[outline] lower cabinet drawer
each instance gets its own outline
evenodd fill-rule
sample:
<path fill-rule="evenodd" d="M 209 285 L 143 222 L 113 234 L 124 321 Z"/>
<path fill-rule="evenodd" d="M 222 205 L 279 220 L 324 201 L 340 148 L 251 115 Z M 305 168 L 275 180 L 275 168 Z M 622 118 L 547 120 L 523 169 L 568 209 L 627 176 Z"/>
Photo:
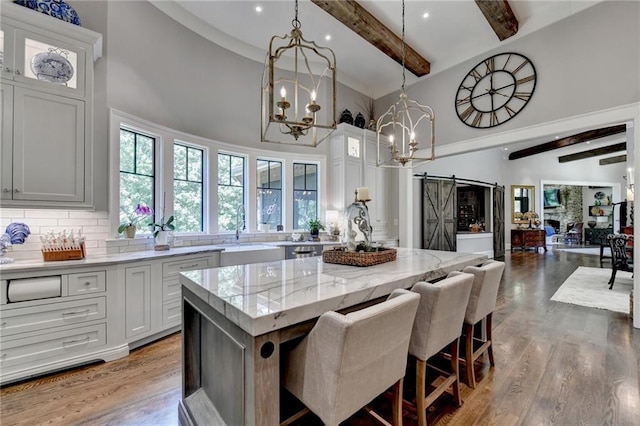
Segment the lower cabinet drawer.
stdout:
<path fill-rule="evenodd" d="M 198 258 L 193 258 L 185 260 L 169 261 L 163 263 L 163 278 L 177 277 L 180 272 L 185 271 L 197 269 L 204 269 L 210 266 L 210 257 L 200 257 Z"/>
<path fill-rule="evenodd" d="M 181 300 L 176 300 L 178 301 L 163 304 L 163 310 L 162 316 L 163 326 L 176 325 L 181 323 Z"/>
<path fill-rule="evenodd" d="M 104 292 L 106 291 L 106 271 L 94 271 L 85 273 L 71 274 L 68 275 L 68 290 L 69 296 L 79 295 L 91 293 Z"/>
<path fill-rule="evenodd" d="M 106 344 L 106 325 L 102 323 L 58 332 L 7 341 L 3 341 L 0 350 L 0 368 L 4 369 L 27 363 L 32 363 L 54 357 L 68 357 L 92 348 Z"/>
<path fill-rule="evenodd" d="M 26 332 L 42 330 L 67 325 L 84 323 L 95 320 L 106 318 L 106 297 L 97 297 L 95 298 L 67 301 L 29 307 L 3 310 L 0 319 L 0 337 L 4 337 Z"/>
<path fill-rule="evenodd" d="M 167 279 L 163 280 L 163 302 L 165 302 L 176 299 L 180 298 L 181 292 L 181 285 L 178 278 L 171 279 Z"/>

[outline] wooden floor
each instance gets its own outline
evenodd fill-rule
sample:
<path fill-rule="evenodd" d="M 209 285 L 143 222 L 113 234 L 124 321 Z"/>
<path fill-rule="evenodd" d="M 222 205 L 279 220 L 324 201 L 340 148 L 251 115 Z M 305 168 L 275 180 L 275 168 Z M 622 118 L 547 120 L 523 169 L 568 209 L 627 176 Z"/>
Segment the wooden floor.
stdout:
<path fill-rule="evenodd" d="M 475 367 L 481 379 L 475 391 L 462 385 L 463 406 L 456 409 L 443 399 L 429 414 L 430 425 L 640 425 L 640 330 L 633 329 L 630 321 L 625 314 L 548 301 L 562 282 L 580 265 L 599 267 L 598 256 L 548 250 L 548 253 L 520 252 L 506 255 L 507 266 L 498 298 L 498 307 L 494 314 L 495 368 L 490 370 L 482 357 Z M 5 387 L 0 390 L 0 422 L 1 426 L 46 424 L 129 425 L 174 425 L 178 424 L 177 405 L 181 392 L 180 335 L 176 334 L 134 351 L 125 359 L 80 368 Z M 352 425 L 376 424 L 365 414 L 358 414 L 345 423 Z M 314 416 L 306 416 L 299 424 L 320 424 Z M 405 412 L 405 425 L 416 425 L 415 417 Z"/>

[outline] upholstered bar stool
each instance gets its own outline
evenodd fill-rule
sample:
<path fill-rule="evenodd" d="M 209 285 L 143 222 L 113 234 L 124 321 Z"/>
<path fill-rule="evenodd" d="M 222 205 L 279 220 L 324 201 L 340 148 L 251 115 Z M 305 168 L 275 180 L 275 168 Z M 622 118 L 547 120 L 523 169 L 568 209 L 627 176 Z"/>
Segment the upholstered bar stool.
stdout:
<path fill-rule="evenodd" d="M 409 354 L 416 358 L 416 399 L 415 406 L 418 416 L 419 426 L 426 426 L 426 409 L 441 395 L 451 387 L 456 405 L 461 406 L 459 390 L 458 363 L 458 346 L 466 307 L 469 297 L 474 277 L 470 274 L 460 273 L 435 283 L 419 282 L 412 287 L 412 291 L 421 295 L 420 302 L 414 323 L 409 346 Z M 429 365 L 429 367 L 436 370 L 445 379 L 430 393 L 426 395 L 426 385 L 427 361 L 448 347 L 450 354 L 451 371 L 445 371 Z"/>
<path fill-rule="evenodd" d="M 498 290 L 505 267 L 504 262 L 496 261 L 488 261 L 479 267 L 473 266 L 465 267 L 463 271 L 474 275 L 473 286 L 466 311 L 464 321 L 465 355 L 461 361 L 466 367 L 468 385 L 474 389 L 476 383 L 475 378 L 474 363 L 483 353 L 487 352 L 491 366 L 495 366 L 492 341 L 492 314 L 495 309 Z M 482 331 L 483 339 L 474 338 L 474 326 L 484 319 L 484 327 Z M 474 344 L 479 342 L 480 346 L 474 350 Z"/>
<path fill-rule="evenodd" d="M 413 323 L 420 298 L 418 294 L 403 290 L 397 290 L 393 297 L 381 303 L 344 315 L 334 312 L 323 314 L 308 335 L 287 355 L 283 386 L 301 401 L 327 425 L 338 425 L 388 389 L 393 386 L 393 424 L 402 425 L 402 385 L 407 363 L 407 353 Z M 388 425 L 381 417 L 367 409 L 375 418 Z M 290 424 L 289 419 L 282 424 Z"/>

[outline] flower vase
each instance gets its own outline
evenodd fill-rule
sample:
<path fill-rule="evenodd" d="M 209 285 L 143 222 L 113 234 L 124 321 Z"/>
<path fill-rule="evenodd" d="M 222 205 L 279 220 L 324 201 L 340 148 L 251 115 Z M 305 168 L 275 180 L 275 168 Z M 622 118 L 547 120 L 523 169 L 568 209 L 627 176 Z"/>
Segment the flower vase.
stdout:
<path fill-rule="evenodd" d="M 128 238 L 135 238 L 136 230 L 136 226 L 132 225 L 131 226 L 127 226 L 125 229 L 125 237 Z"/>
<path fill-rule="evenodd" d="M 168 241 L 169 231 L 158 231 L 157 235 L 155 237 L 155 243 L 154 250 L 158 251 L 165 250 L 169 250 L 169 245 Z"/>

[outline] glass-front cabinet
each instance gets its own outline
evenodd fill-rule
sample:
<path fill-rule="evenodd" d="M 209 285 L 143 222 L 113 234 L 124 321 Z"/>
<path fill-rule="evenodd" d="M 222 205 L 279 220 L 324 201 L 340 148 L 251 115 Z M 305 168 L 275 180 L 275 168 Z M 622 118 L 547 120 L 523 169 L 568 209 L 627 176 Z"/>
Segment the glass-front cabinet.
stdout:
<path fill-rule="evenodd" d="M 2 108 L 1 113 L 1 198 L 3 207 L 58 207 L 93 208 L 92 170 L 93 166 L 93 130 L 92 126 L 93 90 L 93 65 L 102 53 L 102 36 L 92 31 L 9 2 L 3 2 L 0 20 L 0 48 Z"/>
<path fill-rule="evenodd" d="M 85 90 L 85 49 L 71 42 L 44 36 L 38 33 L 3 25 L 1 46 L 3 60 L 2 77 L 6 79 L 29 84 L 35 87 L 39 87 L 72 96 L 83 97 Z"/>

